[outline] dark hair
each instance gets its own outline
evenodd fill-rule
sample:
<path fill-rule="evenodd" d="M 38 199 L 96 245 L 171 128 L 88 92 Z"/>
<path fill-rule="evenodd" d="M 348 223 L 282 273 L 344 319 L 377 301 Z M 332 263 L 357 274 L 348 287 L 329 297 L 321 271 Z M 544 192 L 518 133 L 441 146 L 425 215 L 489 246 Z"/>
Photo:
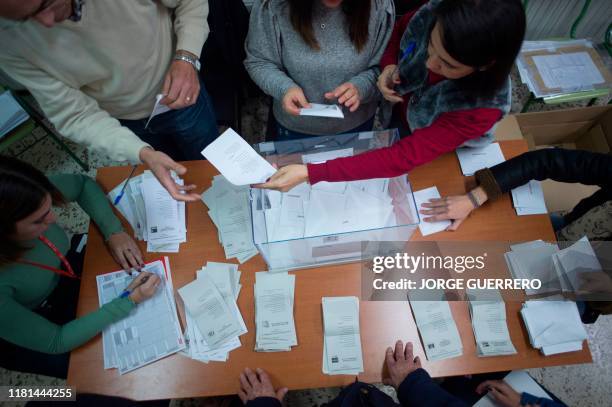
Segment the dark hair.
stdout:
<path fill-rule="evenodd" d="M 341 5 L 342 9 L 348 20 L 348 34 L 357 51 L 361 52 L 367 42 L 369 33 L 369 22 L 371 7 L 371 0 L 344 0 Z M 301 36 L 304 41 L 314 50 L 319 50 L 320 48 L 315 36 L 312 23 L 312 19 L 313 3 L 320 0 L 288 0 L 290 13 L 290 20 L 293 27 Z"/>
<path fill-rule="evenodd" d="M 475 68 L 475 72 L 457 81 L 468 94 L 492 96 L 507 81 L 515 59 L 521 47 L 525 32 L 526 22 L 524 10 L 520 0 L 445 0 L 438 5 L 434 12 L 441 30 L 442 45 L 449 55 L 462 64 Z"/>
<path fill-rule="evenodd" d="M 13 238 L 16 231 L 16 223 L 30 215 L 40 208 L 45 198 L 49 193 L 54 204 L 64 204 L 64 198 L 44 174 L 29 164 L 12 157 L 0 156 L 0 266 L 11 263 L 19 259 L 27 248 Z"/>

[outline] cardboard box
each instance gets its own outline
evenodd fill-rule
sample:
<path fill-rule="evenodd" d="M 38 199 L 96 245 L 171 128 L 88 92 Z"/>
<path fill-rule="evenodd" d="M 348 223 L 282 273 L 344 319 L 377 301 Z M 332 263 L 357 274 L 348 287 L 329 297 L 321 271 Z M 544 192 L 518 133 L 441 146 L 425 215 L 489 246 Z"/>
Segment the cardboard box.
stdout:
<path fill-rule="evenodd" d="M 574 149 L 581 149 L 608 154 L 612 153 L 612 105 L 600 106 L 529 113 L 508 116 L 501 121 L 495 131 L 496 139 L 501 140 L 513 139 L 517 132 L 526 139 L 530 150 L 543 148 L 558 147 Z M 571 210 L 580 200 L 593 194 L 600 187 L 577 184 L 569 184 L 546 180 L 542 184 L 547 207 L 549 212 Z"/>

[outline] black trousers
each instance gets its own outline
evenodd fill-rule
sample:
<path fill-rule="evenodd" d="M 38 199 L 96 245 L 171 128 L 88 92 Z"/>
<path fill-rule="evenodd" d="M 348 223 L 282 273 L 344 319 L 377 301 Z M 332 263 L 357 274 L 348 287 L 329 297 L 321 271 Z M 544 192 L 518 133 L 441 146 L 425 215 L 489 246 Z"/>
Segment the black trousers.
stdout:
<path fill-rule="evenodd" d="M 0 339 L 0 366 L 6 369 L 20 372 L 38 374 L 66 379 L 67 375 L 70 353 L 58 354 L 48 354 L 28 349 L 22 347 Z M 75 319 L 80 285 L 80 280 L 73 279 L 62 276 L 57 286 L 47 299 L 34 312 L 59 325 L 63 325 Z M 75 252 L 83 235 L 74 235 L 71 241 L 71 248 L 66 257 L 77 275 L 81 276 L 85 250 L 79 253 Z"/>

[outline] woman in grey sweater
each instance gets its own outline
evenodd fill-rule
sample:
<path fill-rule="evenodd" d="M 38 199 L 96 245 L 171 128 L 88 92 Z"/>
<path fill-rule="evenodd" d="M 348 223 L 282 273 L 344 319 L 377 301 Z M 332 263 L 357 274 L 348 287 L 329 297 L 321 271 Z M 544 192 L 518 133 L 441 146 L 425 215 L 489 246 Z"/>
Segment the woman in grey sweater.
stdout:
<path fill-rule="evenodd" d="M 279 139 L 301 138 L 316 135 L 332 135 L 355 131 L 371 130 L 380 95 L 376 85 L 379 69 L 378 64 L 393 29 L 394 11 L 392 0 L 256 0 L 251 11 L 249 31 L 246 43 L 246 54 L 245 67 L 256 84 L 274 99 L 273 112 L 278 125 Z M 342 106 L 345 119 L 299 116 L 300 107 L 308 107 L 310 103 L 337 104 Z"/>

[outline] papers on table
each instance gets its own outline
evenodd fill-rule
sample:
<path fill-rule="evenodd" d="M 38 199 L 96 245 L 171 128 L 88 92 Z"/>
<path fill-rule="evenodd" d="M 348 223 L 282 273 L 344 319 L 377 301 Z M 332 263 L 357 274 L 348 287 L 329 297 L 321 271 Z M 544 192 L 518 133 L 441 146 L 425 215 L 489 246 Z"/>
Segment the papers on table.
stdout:
<path fill-rule="evenodd" d="M 201 198 L 209 209 L 208 213 L 218 230 L 219 240 L 223 247 L 226 258 L 236 257 L 241 264 L 258 254 L 253 242 L 252 226 L 248 186 L 237 186 L 230 183 L 222 175 L 218 175 L 213 178 L 211 187 L 202 194 Z"/>
<path fill-rule="evenodd" d="M 456 357 L 463 354 L 462 342 L 460 337 L 448 303 L 449 302 L 441 300 L 435 301 L 418 301 L 412 300 L 410 303 L 423 344 L 428 360 L 433 361 Z"/>
<path fill-rule="evenodd" d="M 512 251 L 505 254 L 507 264 L 514 278 L 523 279 L 539 279 L 542 284 L 540 289 L 525 289 L 527 295 L 546 293 L 560 290 L 566 292 L 579 292 L 582 283 L 581 276 L 585 273 L 603 273 L 602 267 L 587 237 L 583 238 L 561 251 L 555 244 L 538 241 L 528 242 L 511 246 Z"/>
<path fill-rule="evenodd" d="M 147 170 L 142 174 L 130 179 L 123 196 L 116 207 L 130 224 L 137 239 L 147 241 L 147 252 L 171 252 L 175 253 L 179 251 L 180 243 L 186 242 L 185 202 L 176 201 L 160 183 L 152 173 Z M 125 180 L 107 194 L 111 204 L 120 193 L 126 181 Z M 183 186 L 183 180 L 173 173 L 172 177 L 176 183 Z"/>
<path fill-rule="evenodd" d="M 556 244 L 544 242 L 540 240 L 513 245 L 510 252 L 505 253 L 505 258 L 510 272 L 515 279 L 539 279 L 541 283 L 540 289 L 526 288 L 524 292 L 528 295 L 532 295 L 553 292 L 561 289 L 559 278 L 554 266 L 552 256 L 559 250 Z"/>
<path fill-rule="evenodd" d="M 170 108 L 164 104 L 160 103 L 164 96 L 163 94 L 158 94 L 156 97 L 156 101 L 153 109 L 145 125 L 145 128 L 147 128 L 151 120 L 156 116 L 163 113 L 167 112 L 171 110 L 171 108 Z"/>
<path fill-rule="evenodd" d="M 311 103 L 311 108 L 300 108 L 300 116 L 315 116 L 319 117 L 340 118 L 345 118 L 341 108 L 337 105 L 329 105 L 323 104 Z"/>
<path fill-rule="evenodd" d="M 519 394 L 526 393 L 530 394 L 539 398 L 548 399 L 552 399 L 537 382 L 525 371 L 513 371 L 502 379 Z M 477 402 L 473 407 L 497 407 L 502 405 L 497 403 L 492 398 L 486 395 Z"/>
<path fill-rule="evenodd" d="M 425 222 L 422 218 L 419 225 L 422 236 L 425 236 L 442 231 L 447 229 L 451 224 L 450 220 L 445 220 L 434 222 Z M 414 192 L 414 198 L 417 206 L 417 210 L 421 210 L 422 203 L 428 203 L 430 199 L 439 198 L 441 197 L 438 190 L 436 186 L 432 186 L 432 187 L 417 191 Z"/>
<path fill-rule="evenodd" d="M 30 117 L 14 98 L 9 91 L 6 91 L 0 95 L 0 138 L 1 138 L 19 125 L 27 120 Z"/>
<path fill-rule="evenodd" d="M 290 351 L 292 346 L 297 346 L 297 338 L 293 314 L 295 285 L 295 276 L 287 273 L 279 273 L 257 272 L 254 290 L 256 335 L 255 351 L 267 352 Z"/>
<path fill-rule="evenodd" d="M 505 159 L 501 150 L 499 143 L 493 143 L 483 147 L 476 148 L 464 147 L 458 148 L 456 152 L 459 160 L 463 175 L 467 176 L 471 176 L 478 170 L 485 168 L 490 168 L 505 161 Z"/>
<path fill-rule="evenodd" d="M 497 291 L 497 299 L 483 297 L 477 293 L 470 298 L 469 304 L 472 326 L 477 346 L 477 356 L 494 356 L 516 354 L 517 352 L 512 343 L 509 333 L 507 324 L 505 303 Z M 467 290 L 469 295 L 474 290 Z"/>
<path fill-rule="evenodd" d="M 338 375 L 343 374 L 356 375 L 363 371 L 363 360 L 360 336 L 359 311 L 359 299 L 355 297 L 323 297 L 322 301 L 324 332 L 323 357 L 323 373 L 331 375 Z"/>
<path fill-rule="evenodd" d="M 598 88 L 608 88 L 611 83 L 610 73 L 601 57 L 591 42 L 585 39 L 564 41 L 524 41 L 520 54 L 516 61 L 520 76 L 522 81 L 536 97 L 552 97 L 575 92 L 592 90 Z"/>
<path fill-rule="evenodd" d="M 233 129 L 229 128 L 225 132 L 209 145 L 201 152 L 204 157 L 209 160 L 222 175 L 230 182 L 235 185 L 248 185 L 252 184 L 263 183 L 275 173 L 276 169 L 267 161 L 262 157 L 240 136 Z"/>
<path fill-rule="evenodd" d="M 532 180 L 527 183 L 519 187 L 512 189 L 511 193 L 513 202 L 517 215 L 523 215 L 546 214 L 547 212 L 544 196 L 540 181 Z"/>
<path fill-rule="evenodd" d="M 120 374 L 126 373 L 179 351 L 185 348 L 185 341 L 182 334 L 176 310 L 171 273 L 167 256 L 163 261 L 159 260 L 146 264 L 143 270 L 159 275 L 161 282 L 155 295 L 136 307 L 127 317 L 108 326 L 103 332 L 104 369 L 118 368 Z M 124 270 L 96 276 L 100 307 L 118 297 L 130 283 L 135 276 L 130 276 Z"/>
<path fill-rule="evenodd" d="M 241 273 L 235 264 L 208 262 L 206 266 L 196 272 L 197 280 L 178 290 L 186 306 L 186 320 L 185 339 L 187 343 L 187 347 L 183 353 L 193 359 L 207 363 L 211 361 L 227 361 L 230 351 L 241 347 L 239 336 L 247 332 L 247 329 L 238 306 L 237 301 L 241 287 L 239 280 Z M 203 298 L 194 298 L 201 295 Z"/>
<path fill-rule="evenodd" d="M 578 351 L 582 349 L 583 340 L 587 339 L 587 333 L 581 321 L 576 303 L 572 301 L 539 300 L 525 301 L 521 310 L 521 315 L 527 329 L 531 345 L 535 348 L 540 350 L 545 356 L 549 355 L 574 351 Z"/>

